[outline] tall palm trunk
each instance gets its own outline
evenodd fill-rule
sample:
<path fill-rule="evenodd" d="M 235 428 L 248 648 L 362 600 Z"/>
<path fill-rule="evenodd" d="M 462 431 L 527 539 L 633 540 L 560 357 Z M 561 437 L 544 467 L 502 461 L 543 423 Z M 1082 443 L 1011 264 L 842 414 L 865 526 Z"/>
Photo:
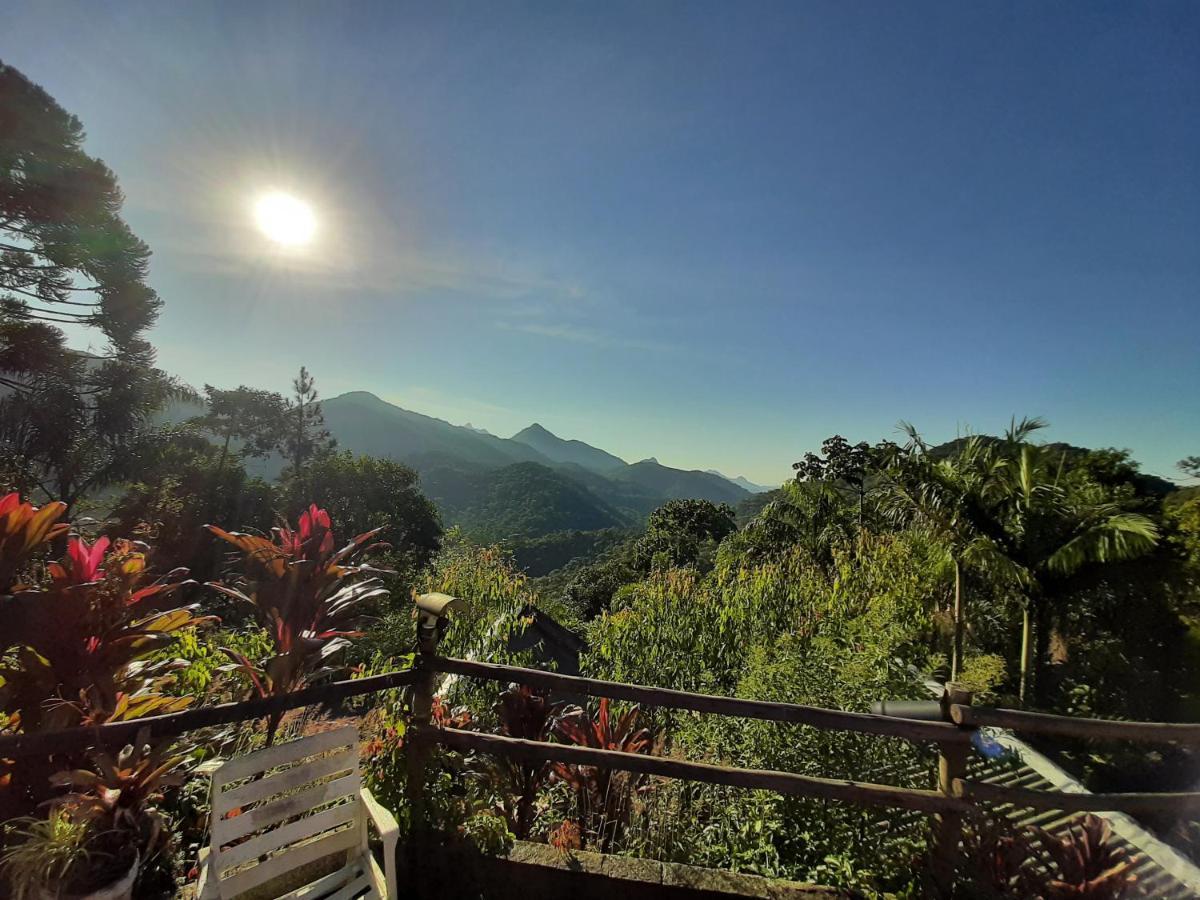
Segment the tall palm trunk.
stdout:
<path fill-rule="evenodd" d="M 1025 705 L 1032 667 L 1034 649 L 1033 634 L 1033 602 L 1031 597 L 1024 606 L 1023 613 L 1022 636 L 1020 662 L 1020 674 L 1019 697 L 1021 705 Z"/>
<path fill-rule="evenodd" d="M 961 566 L 959 560 L 954 558 L 954 596 L 953 619 L 953 642 L 951 664 L 951 681 L 957 681 L 963 665 L 964 637 L 964 612 L 961 579 Z"/>

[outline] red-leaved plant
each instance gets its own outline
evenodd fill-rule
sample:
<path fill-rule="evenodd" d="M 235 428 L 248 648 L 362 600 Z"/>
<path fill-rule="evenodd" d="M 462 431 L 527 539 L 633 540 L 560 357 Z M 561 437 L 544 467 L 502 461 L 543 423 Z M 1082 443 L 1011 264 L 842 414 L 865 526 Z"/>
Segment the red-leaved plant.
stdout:
<path fill-rule="evenodd" d="M 529 761 L 497 756 L 490 763 L 490 772 L 499 792 L 499 811 L 507 820 L 517 839 L 528 839 L 533 826 L 536 798 L 554 771 L 550 761 Z M 549 740 L 556 718 L 562 712 L 563 704 L 551 702 L 547 694 L 525 685 L 512 683 L 500 695 L 493 709 L 499 720 L 499 733 L 510 737 L 543 742 Z"/>
<path fill-rule="evenodd" d="M 49 583 L 39 588 L 24 587 L 13 596 L 3 632 L 4 646 L 11 651 L 10 662 L 0 670 L 5 683 L 0 693 L 4 709 L 26 731 L 102 723 L 176 711 L 187 706 L 192 698 L 164 696 L 159 690 L 171 676 L 171 662 L 147 663 L 148 656 L 171 642 L 176 631 L 214 621 L 195 614 L 195 605 L 163 609 L 164 602 L 188 582 L 186 569 L 176 569 L 156 579 L 146 569 L 146 546 L 134 542 L 101 538 L 91 545 L 79 537 L 70 539 L 64 559 L 48 566 Z"/>
<path fill-rule="evenodd" d="M 624 831 L 630 816 L 633 794 L 644 777 L 635 773 L 615 771 L 607 768 L 561 763 L 554 763 L 554 775 L 575 790 L 580 812 L 580 823 L 585 827 L 585 837 L 598 845 L 601 852 L 610 852 Z M 579 707 L 570 709 L 554 722 L 553 733 L 566 742 L 579 746 L 630 753 L 649 753 L 654 743 L 649 729 L 636 727 L 640 712 L 636 706 L 618 718 L 610 715 L 608 698 L 600 700 L 596 718 L 591 718 Z"/>
<path fill-rule="evenodd" d="M 329 664 L 332 656 L 361 634 L 355 627 L 360 603 L 388 596 L 376 575 L 389 573 L 355 561 L 368 552 L 388 545 L 373 542 L 381 528 L 357 536 L 337 551 L 329 513 L 313 504 L 301 516 L 295 531 L 286 525 L 273 529 L 272 538 L 226 531 L 209 524 L 206 529 L 242 552 L 246 578 L 236 586 L 209 582 L 209 586 L 251 607 L 272 641 L 274 653 L 266 660 L 254 661 L 238 653 L 226 650 L 250 679 L 253 694 L 262 697 L 276 696 L 298 690 L 335 670 Z M 282 714 L 273 714 L 267 721 L 267 741 L 272 742 Z"/>
<path fill-rule="evenodd" d="M 23 571 L 33 557 L 47 549 L 50 544 L 68 531 L 69 524 L 57 522 L 66 512 L 66 504 L 59 502 L 48 503 L 39 508 L 23 501 L 15 491 L 0 498 L 0 595 L 10 595 L 28 587 L 20 583 Z"/>

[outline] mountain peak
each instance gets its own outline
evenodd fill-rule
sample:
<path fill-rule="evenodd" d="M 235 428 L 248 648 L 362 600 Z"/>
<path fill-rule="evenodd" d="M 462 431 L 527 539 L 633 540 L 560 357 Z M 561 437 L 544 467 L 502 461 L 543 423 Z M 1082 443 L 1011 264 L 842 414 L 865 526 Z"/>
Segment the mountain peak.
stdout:
<path fill-rule="evenodd" d="M 329 399 L 353 401 L 353 402 L 389 405 L 379 397 L 371 392 L 363 390 L 357 390 L 344 393 Z"/>
<path fill-rule="evenodd" d="M 577 440 L 564 440 L 535 422 L 515 435 L 511 440 L 533 448 L 556 462 L 574 464 L 601 474 L 607 473 L 625 467 L 625 462 L 616 456 Z"/>
<path fill-rule="evenodd" d="M 521 440 L 522 436 L 529 437 L 549 437 L 554 438 L 558 437 L 539 423 L 535 422 L 513 436 L 512 440 Z"/>

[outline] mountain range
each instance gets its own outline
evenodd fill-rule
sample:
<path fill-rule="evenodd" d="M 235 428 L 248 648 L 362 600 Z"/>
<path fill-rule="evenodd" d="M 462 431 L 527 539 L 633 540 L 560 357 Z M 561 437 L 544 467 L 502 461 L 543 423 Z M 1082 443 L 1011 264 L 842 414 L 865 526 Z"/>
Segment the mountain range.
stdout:
<path fill-rule="evenodd" d="M 398 407 L 366 391 L 355 391 L 322 401 L 325 420 L 340 449 L 403 461 L 419 471 L 423 490 L 440 508 L 444 520 L 488 539 L 534 537 L 558 531 L 640 526 L 651 511 L 669 499 L 701 499 L 735 505 L 761 488 L 743 479 L 730 479 L 714 471 L 684 470 L 665 466 L 652 458 L 630 464 L 609 452 L 577 440 L 563 439 L 536 423 L 505 439 L 474 427 L 456 425 Z"/>

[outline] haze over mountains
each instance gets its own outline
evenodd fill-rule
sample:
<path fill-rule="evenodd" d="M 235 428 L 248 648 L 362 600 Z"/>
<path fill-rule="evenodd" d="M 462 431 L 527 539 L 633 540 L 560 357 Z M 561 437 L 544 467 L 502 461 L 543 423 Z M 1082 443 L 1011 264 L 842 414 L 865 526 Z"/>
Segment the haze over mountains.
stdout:
<path fill-rule="evenodd" d="M 369 392 L 355 391 L 322 401 L 326 424 L 342 449 L 405 462 L 420 471 L 423 489 L 438 505 L 445 520 L 488 538 L 532 537 L 558 531 L 641 526 L 649 512 L 669 499 L 685 498 L 737 504 L 760 487 L 710 471 L 684 470 L 664 466 L 652 458 L 631 464 L 610 453 L 580 441 L 560 438 L 536 422 L 507 440 L 469 426 L 458 426 L 387 403 Z"/>

